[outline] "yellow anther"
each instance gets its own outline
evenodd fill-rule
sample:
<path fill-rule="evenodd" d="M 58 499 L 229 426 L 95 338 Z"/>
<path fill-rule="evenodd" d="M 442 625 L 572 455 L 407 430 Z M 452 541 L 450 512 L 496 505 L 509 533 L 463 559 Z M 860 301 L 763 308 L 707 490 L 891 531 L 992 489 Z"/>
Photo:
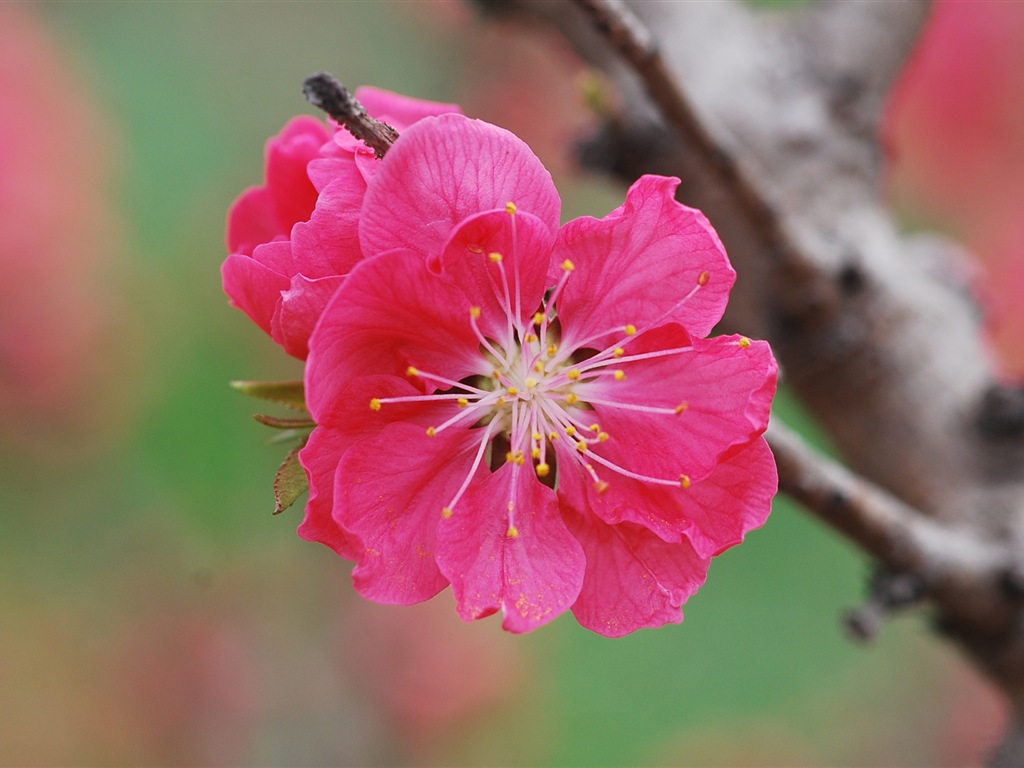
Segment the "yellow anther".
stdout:
<path fill-rule="evenodd" d="M 575 265 L 571 260 L 565 259 L 562 264 L 562 269 L 567 272 L 571 272 L 575 269 Z"/>
<path fill-rule="evenodd" d="M 525 456 L 523 451 L 517 451 L 514 457 L 514 461 L 516 464 L 521 466 L 525 464 Z"/>
<path fill-rule="evenodd" d="M 541 451 L 539 447 L 534 447 L 531 451 L 531 457 L 535 460 L 540 459 L 541 455 Z"/>
<path fill-rule="evenodd" d="M 567 435 L 571 436 L 575 436 L 577 432 L 576 428 L 572 425 L 569 425 L 565 430 Z"/>
<path fill-rule="evenodd" d="M 537 335 L 529 332 L 524 335 L 524 342 L 529 343 L 536 342 L 538 339 Z"/>
<path fill-rule="evenodd" d="M 699 276 L 697 281 L 699 286 L 705 286 L 709 282 L 710 276 L 709 271 L 704 270 Z"/>
<path fill-rule="evenodd" d="M 675 407 L 675 413 L 680 414 L 688 409 L 688 404 L 685 400 Z"/>
<path fill-rule="evenodd" d="M 420 374 L 419 370 L 413 366 L 409 366 L 406 371 L 406 375 L 410 377 L 418 377 Z"/>
<path fill-rule="evenodd" d="M 459 408 L 464 408 L 468 407 L 469 401 L 467 398 L 458 398 L 457 403 Z"/>
<path fill-rule="evenodd" d="M 453 513 L 452 509 L 448 507 L 444 507 L 442 510 L 442 516 L 444 519 L 448 519 L 452 517 Z"/>
<path fill-rule="evenodd" d="M 596 433 L 600 431 L 600 427 L 598 423 L 594 422 L 596 423 L 590 425 L 588 428 L 591 431 Z"/>
<path fill-rule="evenodd" d="M 427 428 L 426 433 L 428 437 L 432 437 L 436 436 L 437 432 L 435 427 L 432 426 Z"/>
<path fill-rule="evenodd" d="M 586 442 L 581 440 L 576 443 L 576 447 L 579 452 L 584 453 L 588 450 L 588 446 Z"/>
<path fill-rule="evenodd" d="M 626 335 L 631 336 L 637 334 L 637 329 L 635 325 L 631 324 L 627 324 L 624 329 Z"/>
<path fill-rule="evenodd" d="M 546 463 L 539 463 L 536 468 L 536 474 L 540 477 L 546 477 L 550 472 L 550 466 Z"/>
<path fill-rule="evenodd" d="M 475 254 L 483 254 L 483 249 L 478 246 L 474 245 L 472 246 L 467 246 L 467 249 L 471 252 Z"/>
<path fill-rule="evenodd" d="M 688 475 L 682 474 L 680 476 L 680 483 L 682 488 L 685 489 L 689 488 L 691 485 L 691 481 Z"/>
<path fill-rule="evenodd" d="M 624 371 L 619 369 L 614 372 L 614 378 L 618 381 L 623 381 L 626 379 L 626 375 Z"/>
<path fill-rule="evenodd" d="M 497 398 L 496 404 L 499 406 L 503 406 L 507 404 L 507 400 L 505 396 L 503 395 Z"/>
<path fill-rule="evenodd" d="M 539 383 L 538 379 L 532 377 L 528 377 L 525 382 L 528 390 L 532 390 L 536 388 Z"/>
<path fill-rule="evenodd" d="M 616 358 L 620 358 L 624 355 L 625 351 L 622 347 L 619 347 L 615 349 L 613 353 Z"/>
<path fill-rule="evenodd" d="M 534 371 L 541 373 L 544 371 L 544 365 L 541 361 L 537 361 L 533 367 Z"/>
<path fill-rule="evenodd" d="M 515 215 L 517 212 L 517 206 L 512 202 L 510 201 L 506 203 L 506 210 L 509 215 Z"/>
<path fill-rule="evenodd" d="M 507 531 L 507 536 L 510 538 L 516 538 L 520 535 L 518 529 L 514 526 L 510 526 Z"/>
<path fill-rule="evenodd" d="M 549 440 L 554 441 L 556 441 L 560 439 L 560 438 L 557 432 L 552 431 L 549 435 Z"/>
<path fill-rule="evenodd" d="M 572 405 L 578 402 L 579 398 L 575 393 L 571 392 L 567 394 L 566 399 L 567 404 Z"/>
<path fill-rule="evenodd" d="M 601 480 L 595 481 L 595 486 L 596 490 L 599 495 L 603 493 L 608 490 L 609 486 L 608 482 Z"/>
<path fill-rule="evenodd" d="M 502 372 L 496 369 L 492 372 L 491 376 L 496 380 L 500 380 L 502 376 Z"/>
<path fill-rule="evenodd" d="M 542 325 L 545 318 L 544 313 L 538 312 L 534 314 L 533 320 L 534 324 L 538 326 Z"/>
<path fill-rule="evenodd" d="M 751 346 L 751 340 L 746 337 L 741 337 L 738 343 L 741 348 L 746 349 Z"/>
<path fill-rule="evenodd" d="M 512 451 L 511 450 L 506 452 L 506 462 L 512 463 L 514 460 L 514 455 Z"/>
<path fill-rule="evenodd" d="M 547 355 L 552 358 L 556 353 L 558 348 L 556 344 L 552 344 L 547 347 Z"/>
<path fill-rule="evenodd" d="M 373 398 L 370 402 L 370 409 L 374 411 L 380 411 L 382 406 L 381 400 L 378 398 Z"/>
<path fill-rule="evenodd" d="M 519 390 L 515 387 L 510 387 L 507 389 L 507 393 L 511 396 L 515 397 L 519 394 Z"/>
<path fill-rule="evenodd" d="M 601 442 L 606 442 L 610 437 L 610 435 L 606 432 L 601 431 L 603 432 L 599 432 L 598 436 L 598 440 Z"/>
<path fill-rule="evenodd" d="M 580 377 L 580 370 L 573 368 L 567 372 L 567 377 L 571 380 L 578 380 Z"/>
<path fill-rule="evenodd" d="M 542 434 L 536 431 L 532 433 L 532 439 L 539 442 L 542 438 Z"/>
<path fill-rule="evenodd" d="M 496 263 L 500 263 L 503 259 L 502 253 L 497 252 L 488 252 L 488 257 L 492 262 Z"/>
<path fill-rule="evenodd" d="M 481 317 L 482 311 L 479 306 L 474 306 L 470 308 L 470 314 L 472 318 L 477 319 Z"/>

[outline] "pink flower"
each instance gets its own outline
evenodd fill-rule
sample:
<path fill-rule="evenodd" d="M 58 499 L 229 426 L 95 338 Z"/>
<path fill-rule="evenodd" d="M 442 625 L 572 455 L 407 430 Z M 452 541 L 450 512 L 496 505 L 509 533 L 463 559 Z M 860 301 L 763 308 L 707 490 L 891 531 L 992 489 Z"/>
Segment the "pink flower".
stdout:
<path fill-rule="evenodd" d="M 558 229 L 560 202 L 549 175 L 525 144 L 505 130 L 456 115 L 425 119 L 404 132 L 369 183 L 358 231 L 364 255 L 329 304 L 311 338 L 306 377 L 307 404 L 318 425 L 301 455 L 311 481 L 311 500 L 300 532 L 357 561 L 354 580 L 362 595 L 382 603 L 410 604 L 429 598 L 451 583 L 460 617 L 470 620 L 501 611 L 507 631 L 529 632 L 570 608 L 582 625 L 609 637 L 681 620 L 680 605 L 703 584 L 710 559 L 766 520 L 776 488 L 775 464 L 763 438 L 778 372 L 768 344 L 736 336 L 704 339 L 720 318 L 735 276 L 718 238 L 702 214 L 674 201 L 678 180 L 646 175 L 629 190 L 625 204 L 602 219 L 581 218 Z"/>
<path fill-rule="evenodd" d="M 358 220 L 367 181 L 378 167 L 372 151 L 335 126 L 329 127 L 308 115 L 293 118 L 278 135 L 267 143 L 266 186 L 250 188 L 237 199 L 228 215 L 227 242 L 230 254 L 222 268 L 224 287 L 233 305 L 241 309 L 290 354 L 303 360 L 308 353 L 308 337 L 331 295 L 359 259 Z M 401 130 L 423 117 L 459 111 L 458 106 L 417 100 L 373 88 L 360 88 L 356 94 L 370 113 Z"/>

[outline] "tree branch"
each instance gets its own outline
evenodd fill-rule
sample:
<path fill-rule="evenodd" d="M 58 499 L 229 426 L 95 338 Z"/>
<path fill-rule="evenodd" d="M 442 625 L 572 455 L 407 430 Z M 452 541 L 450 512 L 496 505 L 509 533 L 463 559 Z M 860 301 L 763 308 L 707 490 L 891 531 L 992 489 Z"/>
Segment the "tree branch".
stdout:
<path fill-rule="evenodd" d="M 309 103 L 322 110 L 351 133 L 357 139 L 364 142 L 369 148 L 373 149 L 378 158 L 382 158 L 398 137 L 398 132 L 391 126 L 370 116 L 360 102 L 354 98 L 345 86 L 328 73 L 322 72 L 307 77 L 303 84 L 303 94 Z"/>

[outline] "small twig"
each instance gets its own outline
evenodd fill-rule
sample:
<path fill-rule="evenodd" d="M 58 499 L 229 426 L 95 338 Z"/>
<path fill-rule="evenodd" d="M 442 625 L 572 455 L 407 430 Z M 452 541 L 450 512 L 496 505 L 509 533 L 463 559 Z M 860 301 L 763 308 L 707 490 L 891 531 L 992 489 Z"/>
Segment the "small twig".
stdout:
<path fill-rule="evenodd" d="M 894 571 L 887 568 L 881 568 L 876 570 L 871 581 L 869 597 L 865 603 L 847 612 L 844 617 L 844 623 L 849 634 L 858 641 L 867 642 L 873 639 L 880 630 L 883 623 L 890 615 L 921 603 L 926 596 L 923 582 L 919 575 Z"/>
<path fill-rule="evenodd" d="M 382 158 L 398 138 L 398 132 L 391 126 L 370 116 L 360 102 L 353 97 L 346 87 L 328 73 L 322 72 L 307 77 L 303 84 L 303 93 L 308 102 L 322 110 L 375 152 L 377 158 Z"/>
<path fill-rule="evenodd" d="M 924 515 L 881 488 L 812 450 L 799 436 L 773 420 L 766 435 L 778 465 L 780 490 L 802 504 L 806 509 L 843 534 L 890 569 L 919 577 L 926 588 L 965 587 L 999 582 L 1007 568 L 1007 555 L 1002 548 L 978 540 L 965 531 L 954 531 Z"/>

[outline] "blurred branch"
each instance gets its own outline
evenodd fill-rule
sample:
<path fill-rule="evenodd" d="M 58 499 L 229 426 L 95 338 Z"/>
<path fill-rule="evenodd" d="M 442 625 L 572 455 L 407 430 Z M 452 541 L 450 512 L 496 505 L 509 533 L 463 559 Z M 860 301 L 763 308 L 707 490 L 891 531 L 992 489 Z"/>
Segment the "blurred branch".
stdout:
<path fill-rule="evenodd" d="M 680 176 L 682 200 L 703 210 L 716 225 L 739 275 L 725 320 L 731 327 L 770 339 L 790 385 L 828 433 L 849 468 L 824 461 L 775 424 L 768 435 L 779 460 L 782 487 L 893 572 L 923 586 L 945 635 L 957 640 L 1014 702 L 1017 722 L 1024 720 L 1024 432 L 1020 392 L 999 387 L 971 295 L 953 277 L 960 250 L 938 236 L 901 236 L 878 191 L 883 157 L 876 130 L 889 90 L 924 22 L 928 6 L 919 0 L 897 3 L 824 2 L 782 12 L 755 11 L 741 2 L 627 4 L 610 0 L 505 0 L 500 13 L 555 29 L 617 88 L 622 106 L 582 151 L 589 160 L 629 182 L 645 172 Z M 894 586 L 874 607 L 901 603 Z"/>
<path fill-rule="evenodd" d="M 378 158 L 382 158 L 398 137 L 398 132 L 391 126 L 370 116 L 360 102 L 352 96 L 348 89 L 328 73 L 322 72 L 307 77 L 303 84 L 303 94 L 309 103 L 322 110 L 351 133 L 357 139 L 364 142 L 369 148 L 373 149 Z"/>

